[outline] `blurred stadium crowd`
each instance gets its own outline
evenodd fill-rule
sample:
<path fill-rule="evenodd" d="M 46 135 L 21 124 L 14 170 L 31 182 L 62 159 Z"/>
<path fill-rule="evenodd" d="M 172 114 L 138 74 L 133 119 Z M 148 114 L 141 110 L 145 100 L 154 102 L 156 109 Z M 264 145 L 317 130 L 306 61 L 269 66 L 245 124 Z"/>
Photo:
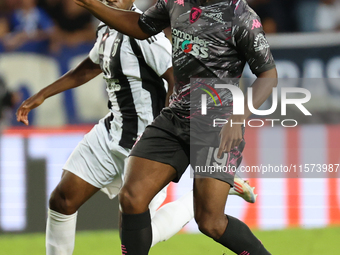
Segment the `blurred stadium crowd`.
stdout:
<path fill-rule="evenodd" d="M 13 51 L 24 51 L 54 54 L 58 54 L 63 47 L 76 47 L 84 43 L 92 43 L 95 38 L 95 34 L 96 20 L 86 10 L 79 7 L 71 0 L 0 0 L 0 52 Z M 328 31 L 340 30 L 340 0 L 248 0 L 249 3 L 260 16 L 266 33 L 299 32 Z M 153 3 L 153 0 L 136 0 L 137 7 L 145 9 Z"/>
<path fill-rule="evenodd" d="M 95 25 L 91 14 L 84 9 L 77 6 L 73 1 L 67 0 L 0 0 L 0 38 L 1 42 L 0 51 L 24 51 L 42 53 L 58 54 L 64 46 L 69 46 L 74 47 L 87 42 L 92 42 L 95 38 Z"/>
<path fill-rule="evenodd" d="M 14 53 L 37 53 L 42 56 L 47 56 L 57 61 L 60 65 L 61 75 L 70 69 L 69 64 L 73 57 L 83 54 L 88 54 L 92 47 L 96 36 L 95 32 L 99 21 L 86 10 L 76 5 L 73 0 L 0 0 L 0 57 Z M 256 11 L 261 18 L 264 29 L 267 34 L 307 32 L 331 32 L 340 30 L 340 0 L 247 0 L 252 8 Z M 0 112 L 7 108 L 15 109 L 22 98 L 28 97 L 30 93 L 21 93 L 21 96 L 15 95 L 9 97 L 7 93 L 13 93 L 5 89 L 6 82 L 3 76 L 4 70 L 0 70 L 0 75 L 2 87 L 0 95 Z M 136 0 L 135 4 L 142 10 L 146 9 L 157 0 Z M 69 97 L 66 101 L 71 105 Z M 300 56 L 303 60 L 306 56 Z M 12 125 L 16 123 L 12 119 Z M 282 56 L 276 52 L 278 57 Z"/>

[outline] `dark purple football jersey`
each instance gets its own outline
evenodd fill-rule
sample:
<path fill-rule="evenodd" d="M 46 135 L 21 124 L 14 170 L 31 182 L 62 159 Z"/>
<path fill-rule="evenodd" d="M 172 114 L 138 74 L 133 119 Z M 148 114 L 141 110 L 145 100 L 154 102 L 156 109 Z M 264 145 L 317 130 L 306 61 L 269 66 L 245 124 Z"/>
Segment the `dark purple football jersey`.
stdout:
<path fill-rule="evenodd" d="M 156 4 L 145 12 L 139 20 L 139 25 L 144 32 L 153 35 L 170 25 L 172 30 L 173 56 L 173 64 L 175 80 L 175 90 L 170 107 L 186 110 L 190 109 L 190 96 L 193 84 L 189 83 L 191 78 L 202 78 L 231 79 L 240 77 L 247 61 L 253 73 L 257 75 L 275 67 L 274 61 L 259 18 L 255 12 L 249 7 L 245 0 L 213 0 L 205 3 L 199 0 L 159 0 Z M 222 93 L 221 100 L 224 106 L 230 105 L 232 101 L 230 93 Z"/>

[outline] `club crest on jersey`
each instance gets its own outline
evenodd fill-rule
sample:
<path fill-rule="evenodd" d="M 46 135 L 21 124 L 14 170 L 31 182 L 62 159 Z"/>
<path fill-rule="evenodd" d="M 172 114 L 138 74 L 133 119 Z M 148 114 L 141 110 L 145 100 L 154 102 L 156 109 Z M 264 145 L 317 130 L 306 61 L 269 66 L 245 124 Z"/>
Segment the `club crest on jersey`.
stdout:
<path fill-rule="evenodd" d="M 190 16 L 190 22 L 191 24 L 195 22 L 200 18 L 202 11 L 199 7 L 194 7 L 191 9 Z"/>
<path fill-rule="evenodd" d="M 122 39 L 119 38 L 115 39 L 112 50 L 112 54 L 111 54 L 113 58 L 115 56 L 117 52 L 118 46 L 121 40 Z"/>

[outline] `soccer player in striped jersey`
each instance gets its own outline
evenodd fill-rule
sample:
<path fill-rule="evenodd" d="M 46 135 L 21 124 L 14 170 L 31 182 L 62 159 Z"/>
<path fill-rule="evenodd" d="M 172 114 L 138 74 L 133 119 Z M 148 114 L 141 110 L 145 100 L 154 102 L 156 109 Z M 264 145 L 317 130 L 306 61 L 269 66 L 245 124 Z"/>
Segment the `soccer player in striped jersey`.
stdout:
<path fill-rule="evenodd" d="M 103 72 L 107 85 L 110 113 L 99 121 L 77 146 L 65 164 L 62 179 L 51 195 L 49 203 L 49 207 L 46 234 L 46 251 L 48 255 L 69 255 L 73 253 L 74 246 L 77 212 L 80 206 L 101 189 L 111 198 L 117 195 L 122 185 L 123 181 L 125 163 L 131 149 L 138 137 L 159 113 L 168 101 L 173 89 L 173 77 L 171 59 L 171 44 L 162 32 L 144 41 L 136 40 L 117 31 L 102 23 L 98 26 L 96 43 L 86 59 L 75 68 L 56 81 L 22 103 L 17 112 L 17 120 L 29 125 L 27 117 L 29 112 L 43 103 L 45 99 L 66 90 L 80 86 Z M 160 241 L 166 240 L 176 233 L 189 221 L 193 218 L 193 196 L 191 191 L 178 200 L 165 205 L 157 210 L 166 197 L 166 187 L 152 201 L 149 206 L 153 221 L 152 225 L 153 235 L 152 245 Z M 232 192 L 242 197 L 249 202 L 255 202 L 255 198 L 253 191 L 249 185 L 241 179 L 236 179 L 238 184 Z M 133 0 L 119 0 L 117 1 L 106 1 L 107 5 L 123 9 L 140 12 L 133 4 Z M 168 94 L 166 92 L 162 78 L 168 82 Z"/>

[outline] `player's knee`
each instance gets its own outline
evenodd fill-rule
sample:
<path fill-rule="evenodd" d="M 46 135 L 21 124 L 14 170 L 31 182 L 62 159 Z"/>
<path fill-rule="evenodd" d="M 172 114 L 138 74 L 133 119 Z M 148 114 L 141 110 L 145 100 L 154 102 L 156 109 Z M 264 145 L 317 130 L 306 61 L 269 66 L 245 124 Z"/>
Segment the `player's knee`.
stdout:
<path fill-rule="evenodd" d="M 123 212 L 126 213 L 133 214 L 145 212 L 147 209 L 147 204 L 146 206 L 143 200 L 142 194 L 138 194 L 130 189 L 126 187 L 124 187 L 120 190 L 119 197 L 119 201 Z"/>
<path fill-rule="evenodd" d="M 62 214 L 69 215 L 74 214 L 78 209 L 77 207 L 73 205 L 72 201 L 66 198 L 66 196 L 61 192 L 56 189 L 52 192 L 52 193 L 49 200 L 49 208 L 53 210 Z"/>
<path fill-rule="evenodd" d="M 195 220 L 197 224 L 200 231 L 204 234 L 216 240 L 220 238 L 224 232 L 225 230 L 225 220 L 223 223 L 215 217 L 211 215 L 203 215 L 196 217 L 195 215 Z"/>

